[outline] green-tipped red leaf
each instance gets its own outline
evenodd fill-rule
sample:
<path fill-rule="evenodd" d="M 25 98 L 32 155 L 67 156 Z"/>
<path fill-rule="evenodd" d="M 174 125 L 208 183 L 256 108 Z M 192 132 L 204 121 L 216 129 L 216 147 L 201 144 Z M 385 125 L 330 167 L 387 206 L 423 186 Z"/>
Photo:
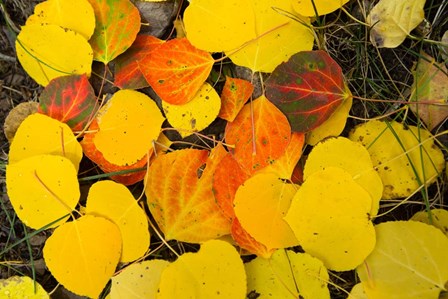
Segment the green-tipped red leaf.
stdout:
<path fill-rule="evenodd" d="M 141 70 L 146 79 L 151 86 L 162 100 L 170 104 L 179 105 L 184 104 L 192 100 L 209 75 L 215 59 L 207 52 L 196 48 L 185 38 L 169 40 L 155 49 L 148 55 L 139 62 Z"/>
<path fill-rule="evenodd" d="M 307 132 L 317 127 L 332 115 L 332 114 L 348 95 L 345 89 L 342 71 L 339 65 L 324 51 L 319 50 L 317 51 L 308 51 L 300 52 L 294 55 L 287 61 L 278 66 L 273 72 L 271 76 L 266 82 L 266 97 L 280 109 L 287 117 L 291 125 L 293 132 Z"/>
<path fill-rule="evenodd" d="M 94 60 L 100 61 L 106 64 L 125 51 L 132 45 L 140 28 L 140 15 L 138 9 L 128 0 L 88 0 L 94 9 L 96 24 L 94 33 L 89 42 L 94 52 Z"/>
<path fill-rule="evenodd" d="M 138 61 L 144 58 L 155 48 L 163 43 L 164 41 L 149 35 L 138 35 L 135 41 L 129 49 L 115 60 L 115 85 L 122 89 L 140 89 L 149 86 L 140 69 Z"/>
<path fill-rule="evenodd" d="M 94 91 L 88 80 L 87 76 L 85 75 L 75 75 L 59 77 L 52 80 L 44 89 L 39 99 L 39 105 L 38 112 L 42 113 L 67 124 L 73 131 L 79 131 L 83 129 L 94 116 L 98 108 Z"/>

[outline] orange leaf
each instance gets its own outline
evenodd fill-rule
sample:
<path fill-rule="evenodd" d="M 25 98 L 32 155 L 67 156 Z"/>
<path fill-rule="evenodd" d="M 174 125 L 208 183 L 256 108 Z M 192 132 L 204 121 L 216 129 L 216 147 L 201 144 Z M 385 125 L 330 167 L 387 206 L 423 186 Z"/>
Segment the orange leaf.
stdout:
<path fill-rule="evenodd" d="M 139 64 L 142 72 L 148 82 L 162 100 L 168 103 L 177 105 L 184 104 L 192 100 L 195 95 L 208 77 L 214 62 L 214 60 L 208 52 L 200 50 L 191 45 L 189 41 L 185 38 L 175 39 L 166 42 L 155 49 L 147 56 L 139 61 Z"/>
<path fill-rule="evenodd" d="M 141 34 L 143 35 L 138 35 L 132 46 L 115 60 L 115 79 L 114 84 L 122 89 L 138 89 L 148 87 L 148 85 L 140 69 L 138 61 L 142 59 L 157 47 L 165 41 L 163 41 L 153 36 Z"/>
<path fill-rule="evenodd" d="M 86 133 L 81 143 L 82 148 L 85 155 L 92 161 L 97 164 L 100 169 L 106 173 L 114 172 L 133 169 L 140 168 L 145 166 L 147 162 L 147 155 L 146 155 L 135 163 L 130 165 L 124 165 L 122 166 L 114 164 L 106 160 L 101 152 L 98 150 L 93 141 L 96 133 Z M 127 174 L 110 176 L 115 181 L 121 183 L 125 185 L 131 185 L 144 179 L 146 171 L 140 171 Z M 97 131 L 99 127 L 96 119 L 92 121 L 88 131 Z"/>
<path fill-rule="evenodd" d="M 232 236 L 239 246 L 244 249 L 249 251 L 249 252 L 265 258 L 269 258 L 275 250 L 275 249 L 268 250 L 265 245 L 255 240 L 248 232 L 244 230 L 237 218 L 235 218 L 232 223 L 231 232 Z"/>
<path fill-rule="evenodd" d="M 230 221 L 222 213 L 214 198 L 212 187 L 213 174 L 227 151 L 220 145 L 210 152 L 204 150 L 186 149 L 176 151 L 156 157 L 149 168 L 147 185 L 145 191 L 150 211 L 168 241 L 174 239 L 181 241 L 193 243 L 199 243 L 222 236 L 230 233 Z"/>
<path fill-rule="evenodd" d="M 221 96 L 222 105 L 218 116 L 230 122 L 234 121 L 235 118 L 251 95 L 255 87 L 248 81 L 242 79 L 227 77 L 226 75 L 226 79 Z"/>
<path fill-rule="evenodd" d="M 290 142 L 291 132 L 291 128 L 285 115 L 268 100 L 262 96 L 251 103 L 246 104 L 236 118 L 234 122 L 228 124 L 226 128 L 226 142 L 235 146 L 234 151 L 234 157 L 244 169 L 251 173 L 253 173 L 269 165 L 282 156 Z M 255 135 L 255 140 L 252 139 Z"/>
<path fill-rule="evenodd" d="M 235 219 L 235 213 L 233 207 L 233 203 L 238 187 L 250 176 L 245 172 L 243 171 L 237 161 L 228 152 L 223 158 L 219 164 L 214 174 L 213 179 L 213 190 L 216 201 L 225 216 L 231 220 Z"/>

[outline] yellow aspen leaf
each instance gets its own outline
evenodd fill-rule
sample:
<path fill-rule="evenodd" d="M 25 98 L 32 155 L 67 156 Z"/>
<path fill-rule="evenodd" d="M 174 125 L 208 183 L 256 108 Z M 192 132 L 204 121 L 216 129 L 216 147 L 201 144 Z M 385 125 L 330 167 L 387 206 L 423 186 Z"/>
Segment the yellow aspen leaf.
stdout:
<path fill-rule="evenodd" d="M 66 223 L 56 229 L 46 242 L 43 249 L 43 254 L 45 262 L 48 268 L 57 281 L 70 291 L 78 295 L 98 298 L 103 289 L 113 274 L 120 258 L 122 242 L 119 228 L 112 222 L 102 217 L 98 217 L 90 215 L 86 215 L 74 221 Z"/>
<path fill-rule="evenodd" d="M 222 103 L 220 111 L 218 116 L 221 118 L 231 122 L 235 119 L 237 115 L 247 101 L 253 93 L 254 87 L 252 83 L 248 81 L 242 79 L 234 78 L 226 76 L 226 80 L 222 91 L 221 98 Z"/>
<path fill-rule="evenodd" d="M 448 106 L 446 105 L 448 101 L 448 71 L 444 63 L 436 63 L 434 58 L 422 53 L 419 59 L 416 69 L 413 73 L 414 79 L 412 87 L 412 92 L 409 100 L 411 110 L 423 120 L 427 126 L 429 130 L 433 130 L 437 125 L 447 118 L 448 114 Z"/>
<path fill-rule="evenodd" d="M 404 126 L 397 122 L 383 122 L 373 120 L 357 126 L 349 133 L 349 139 L 363 144 L 369 150 L 373 164 L 380 176 L 382 180 L 384 188 L 382 198 L 387 199 L 406 197 L 410 195 L 422 185 L 433 183 L 444 168 L 445 162 L 442 151 L 434 144 L 434 140 L 432 134 L 427 130 L 413 126 Z"/>
<path fill-rule="evenodd" d="M 15 298 L 40 299 L 48 299 L 51 297 L 49 295 L 39 283 L 27 276 L 12 276 L 7 279 L 0 279 L 0 298 L 4 299 Z"/>
<path fill-rule="evenodd" d="M 245 298 L 246 292 L 246 275 L 243 263 L 238 253 L 234 247 L 226 242 L 217 240 L 211 240 L 202 244 L 198 253 L 185 253 L 163 271 L 159 287 L 159 293 L 157 298 L 161 299 L 184 298 L 207 299 L 222 298 Z"/>
<path fill-rule="evenodd" d="M 232 222 L 231 231 L 231 235 L 234 240 L 238 245 L 241 248 L 248 251 L 250 253 L 265 258 L 269 258 L 273 253 L 276 249 L 269 249 L 263 244 L 254 239 L 241 225 L 237 218 L 235 217 Z"/>
<path fill-rule="evenodd" d="M 349 296 L 348 295 L 347 299 L 369 299 L 365 293 L 362 283 L 357 283 L 351 290 Z"/>
<path fill-rule="evenodd" d="M 49 154 L 62 156 L 68 158 L 73 164 L 77 171 L 83 154 L 81 146 L 68 125 L 43 114 L 37 113 L 30 115 L 22 122 L 17 131 L 14 139 L 10 146 L 9 159 L 10 164 L 15 163 L 23 159 L 37 155 L 44 154 Z"/>
<path fill-rule="evenodd" d="M 370 31 L 370 39 L 373 45 L 380 48 L 384 47 L 389 48 L 395 48 L 401 44 L 412 30 L 418 26 L 424 20 L 424 10 L 425 0 L 398 0 L 392 1 L 384 0 L 380 0 L 372 9 L 366 19 L 367 23 L 372 27 Z"/>
<path fill-rule="evenodd" d="M 91 47 L 85 38 L 80 34 L 68 29 L 65 29 L 57 25 L 30 24 L 22 27 L 16 41 L 16 50 L 19 61 L 27 73 L 38 83 L 45 86 L 53 79 L 57 77 L 73 74 L 86 74 L 90 76 L 93 57 L 93 52 Z"/>
<path fill-rule="evenodd" d="M 120 90 L 114 94 L 110 100 L 100 110 L 97 118 L 99 129 L 96 133 L 93 140 L 96 147 L 103 155 L 106 160 L 112 163 L 120 166 L 132 164 L 144 157 L 152 147 L 152 143 L 159 135 L 164 118 L 154 101 L 143 93 L 131 90 Z"/>
<path fill-rule="evenodd" d="M 256 173 L 276 173 L 280 179 L 290 180 L 292 176 L 294 169 L 302 155 L 303 146 L 304 144 L 305 138 L 303 133 L 295 133 L 295 132 L 291 134 L 291 140 L 284 153 L 280 158 L 276 160 L 271 164 Z"/>
<path fill-rule="evenodd" d="M 308 156 L 304 169 L 304 180 L 317 171 L 323 170 L 328 167 L 339 167 L 350 173 L 354 181 L 367 191 L 370 195 L 372 200 L 372 205 L 370 215 L 376 215 L 378 211 L 380 202 L 383 192 L 383 185 L 380 177 L 374 169 L 368 150 L 363 146 L 344 137 L 336 137 L 327 139 L 317 144 Z"/>
<path fill-rule="evenodd" d="M 297 246 L 298 242 L 293 232 L 287 223 L 283 219 L 289 209 L 292 199 L 298 188 L 296 185 L 286 183 L 273 173 L 257 174 L 245 181 L 237 190 L 234 201 L 234 208 L 236 216 L 244 229 L 255 239 L 266 246 L 268 250 L 275 248 L 283 248 Z"/>
<path fill-rule="evenodd" d="M 412 221 L 395 221 L 382 223 L 375 227 L 377 242 L 373 251 L 357 269 L 357 273 L 368 298 L 428 298 L 438 299 L 441 291 L 446 291 L 446 283 L 448 279 L 448 260 L 447 256 L 448 238 L 438 229 L 423 223 Z"/>
<path fill-rule="evenodd" d="M 268 259 L 259 257 L 245 264 L 248 284 L 248 294 L 255 293 L 259 294 L 259 299 L 268 298 L 286 298 L 325 299 L 330 298 L 329 290 L 327 286 L 329 279 L 328 271 L 320 260 L 306 253 L 298 253 L 288 250 L 278 250 Z"/>
<path fill-rule="evenodd" d="M 410 220 L 415 221 L 417 221 L 432 225 L 437 228 L 440 229 L 448 238 L 448 211 L 444 209 L 431 209 L 430 211 L 431 215 L 431 219 L 426 211 L 421 211 L 416 213 L 412 216 Z"/>
<path fill-rule="evenodd" d="M 344 100 L 340 106 L 338 106 L 334 112 L 329 118 L 316 128 L 306 134 L 306 143 L 313 146 L 317 144 L 320 141 L 328 137 L 333 136 L 339 136 L 342 132 L 346 124 L 347 119 L 352 105 L 353 99 L 351 93 L 347 87 L 346 90 L 347 96 Z"/>
<path fill-rule="evenodd" d="M 291 127 L 285 115 L 264 96 L 260 96 L 259 98 L 252 102 L 245 105 L 233 122 L 227 124 L 225 132 L 226 140 L 228 144 L 234 145 L 233 152 L 235 158 L 246 172 L 253 173 L 273 163 L 283 155 L 290 141 L 291 135 Z"/>
<path fill-rule="evenodd" d="M 204 83 L 190 102 L 184 104 L 176 105 L 169 104 L 168 102 L 162 101 L 162 106 L 167 119 L 171 126 L 178 130 L 179 134 L 184 138 L 194 133 L 202 130 L 209 126 L 217 117 L 221 106 L 221 99 L 213 87 L 209 83 Z"/>
<path fill-rule="evenodd" d="M 340 8 L 350 0 L 293 0 L 292 3 L 294 9 L 297 13 L 301 15 L 310 17 L 319 16 L 323 15 L 328 14 Z"/>
<path fill-rule="evenodd" d="M 123 244 L 120 262 L 125 263 L 131 262 L 143 256 L 148 249 L 150 244 L 150 237 L 146 215 L 144 211 L 138 204 L 129 190 L 123 185 L 109 180 L 105 180 L 96 183 L 91 186 L 87 197 L 86 209 L 86 213 L 107 218 L 116 224 L 120 230 Z"/>
<path fill-rule="evenodd" d="M 29 17 L 26 22 L 26 25 L 33 24 L 51 24 L 72 30 L 82 35 L 87 40 L 89 40 L 93 33 L 95 28 L 95 17 L 93 9 L 89 2 L 86 0 L 79 0 L 75 1 L 69 0 L 47 0 L 36 5 L 34 9 L 34 14 Z"/>
<path fill-rule="evenodd" d="M 157 156 L 153 161 L 148 171 L 147 183 L 145 192 L 149 209 L 167 240 L 175 239 L 181 241 L 193 243 L 199 243 L 225 235 L 230 233 L 230 220 L 224 216 L 213 195 L 213 175 L 220 162 L 227 153 L 221 144 L 212 150 L 210 154 L 206 150 L 185 149 Z"/>
<path fill-rule="evenodd" d="M 310 20 L 294 13 L 289 1 L 275 3 L 275 10 L 271 0 L 256 1 L 248 0 L 239 1 L 235 0 L 224 1 L 202 0 L 192 0 L 184 15 L 184 21 L 187 37 L 195 47 L 211 52 L 218 52 L 225 51 L 235 64 L 245 66 L 255 71 L 272 72 L 277 65 L 286 60 L 292 55 L 300 51 L 311 50 L 314 39 L 312 31 L 306 26 L 310 24 Z M 287 14 L 293 15 L 301 21 L 292 21 Z M 242 46 L 244 47 L 235 53 L 234 50 Z"/>
<path fill-rule="evenodd" d="M 154 299 L 157 297 L 160 280 L 163 271 L 169 264 L 169 262 L 164 260 L 149 260 L 138 263 L 131 264 L 125 268 L 118 274 L 112 277 L 112 281 L 110 295 L 110 299 Z"/>
<path fill-rule="evenodd" d="M 23 159 L 18 162 L 7 165 L 6 174 L 7 193 L 17 215 L 24 224 L 34 229 L 39 229 L 64 216 L 72 212 L 79 200 L 80 195 L 79 186 L 77 179 L 77 172 L 71 161 L 64 157 L 51 155 L 38 155 Z M 54 224 L 48 227 L 56 227 L 67 220 L 68 216 Z"/>
<path fill-rule="evenodd" d="M 355 182 L 350 173 L 340 168 L 326 166 L 325 170 L 315 172 L 307 178 L 295 195 L 292 201 L 291 206 L 285 218 L 286 222 L 290 225 L 303 249 L 308 253 L 322 260 L 326 267 L 332 270 L 339 271 L 353 270 L 368 256 L 375 246 L 375 232 L 370 216 L 372 200 L 368 192 Z"/>

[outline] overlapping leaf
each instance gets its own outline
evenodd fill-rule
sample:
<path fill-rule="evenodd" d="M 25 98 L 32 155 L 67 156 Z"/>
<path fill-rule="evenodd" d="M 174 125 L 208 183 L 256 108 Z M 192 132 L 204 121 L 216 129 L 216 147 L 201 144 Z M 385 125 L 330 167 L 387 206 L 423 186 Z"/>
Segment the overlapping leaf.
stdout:
<path fill-rule="evenodd" d="M 161 280 L 159 288 L 158 298 L 162 299 L 183 298 L 212 299 L 217 298 L 244 298 L 246 291 L 246 276 L 243 263 L 238 253 L 233 246 L 223 241 L 212 240 L 202 244 L 198 253 L 186 253 L 182 255 L 174 262 L 167 267 L 162 274 Z"/>
<path fill-rule="evenodd" d="M 448 248 L 448 238 L 439 230 L 426 224 L 412 221 L 383 222 L 375 227 L 377 238 L 377 242 L 375 248 L 362 265 L 356 269 L 368 298 L 389 298 L 392 294 L 396 298 L 438 298 L 441 291 L 446 289 L 446 283 L 448 279 L 448 261 L 446 248 Z"/>
<path fill-rule="evenodd" d="M 158 46 L 165 42 L 153 36 L 141 34 L 137 36 L 135 41 L 129 49 L 115 60 L 115 79 L 114 84 L 123 89 L 140 89 L 149 86 L 149 85 L 140 70 L 139 61 L 143 59 Z"/>
<path fill-rule="evenodd" d="M 120 262 L 126 263 L 131 262 L 143 256 L 148 249 L 150 244 L 150 238 L 147 219 L 144 211 L 138 204 L 129 190 L 123 185 L 110 181 L 106 180 L 95 183 L 91 186 L 88 194 L 86 206 L 86 213 L 107 218 L 116 224 L 120 230 L 122 238 L 122 252 Z"/>
<path fill-rule="evenodd" d="M 48 84 L 39 97 L 39 107 L 38 112 L 45 114 L 70 126 L 73 131 L 82 131 L 96 113 L 98 107 L 93 89 L 88 80 L 87 76 L 85 75 L 76 75 L 59 77 L 54 79 Z"/>
<path fill-rule="evenodd" d="M 148 207 L 167 240 L 174 239 L 187 242 L 197 243 L 206 241 L 230 233 L 230 222 L 222 213 L 215 200 L 212 189 L 213 173 L 226 153 L 222 146 L 218 146 L 208 155 L 208 151 L 202 150 L 186 149 L 173 152 L 155 158 L 149 169 L 147 184 L 145 192 L 147 197 Z"/>
<path fill-rule="evenodd" d="M 302 15 L 311 17 L 324 15 L 332 12 L 338 9 L 350 0 L 293 0 L 292 3 L 294 10 L 298 13 Z"/>
<path fill-rule="evenodd" d="M 429 213 L 426 211 L 422 211 L 418 212 L 412 216 L 410 220 L 417 221 L 432 225 L 437 228 L 440 229 L 448 238 L 448 211 L 444 209 L 431 209 Z"/>
<path fill-rule="evenodd" d="M 95 18 L 96 22 L 94 34 L 90 40 L 90 43 L 94 52 L 94 59 L 107 64 L 130 47 L 134 41 L 140 28 L 140 13 L 130 0 L 110 0 L 106 1 L 88 0 L 94 9 Z"/>
<path fill-rule="evenodd" d="M 11 203 L 21 221 L 28 226 L 34 229 L 39 229 L 55 221 L 72 212 L 79 200 L 80 195 L 79 186 L 77 179 L 77 172 L 71 161 L 64 157 L 53 155 L 36 155 L 8 165 L 6 171 L 7 192 Z M 66 221 L 69 217 L 66 217 L 48 227 L 55 227 Z"/>
<path fill-rule="evenodd" d="M 248 294 L 253 293 L 260 294 L 260 298 L 296 298 L 323 299 L 330 298 L 329 290 L 327 284 L 329 277 L 327 270 L 321 261 L 305 253 L 298 253 L 288 250 L 277 250 L 270 259 L 266 259 L 258 257 L 245 265 L 248 283 Z"/>
<path fill-rule="evenodd" d="M 225 85 L 224 85 L 221 96 L 222 105 L 218 116 L 230 122 L 232 122 L 240 111 L 251 95 L 255 87 L 248 81 L 241 79 L 229 77 L 226 77 Z"/>
<path fill-rule="evenodd" d="M 221 101 L 219 96 L 213 87 L 209 83 L 204 83 L 200 88 L 192 100 L 187 103 L 179 105 L 172 105 L 162 100 L 162 106 L 167 119 L 172 127 L 176 129 L 183 138 L 208 127 L 217 117 L 221 106 Z"/>
<path fill-rule="evenodd" d="M 79 295 L 97 298 L 113 274 L 120 258 L 122 242 L 119 229 L 115 224 L 105 218 L 87 215 L 74 221 L 66 223 L 56 229 L 46 242 L 43 251 L 45 262 L 52 275 L 65 287 L 72 292 Z"/>
<path fill-rule="evenodd" d="M 17 56 L 24 70 L 38 83 L 44 86 L 48 84 L 52 79 L 62 76 L 73 74 L 86 74 L 90 77 L 93 55 L 92 48 L 84 37 L 74 31 L 55 25 L 30 24 L 22 27 L 20 32 L 16 40 L 16 48 Z"/>
<path fill-rule="evenodd" d="M 49 295 L 41 285 L 34 280 L 27 276 L 12 276 L 6 279 L 0 279 L 0 289 L 2 293 L 2 297 L 5 296 L 4 298 L 18 298 L 41 299 L 49 299 L 50 297 Z"/>
<path fill-rule="evenodd" d="M 307 132 L 317 127 L 327 120 L 344 100 L 352 95 L 347 91 L 340 66 L 324 51 L 319 50 L 317 51 L 304 51 L 293 55 L 288 61 L 281 64 L 274 70 L 270 77 L 266 82 L 266 97 L 280 109 L 287 117 L 294 132 Z"/>
<path fill-rule="evenodd" d="M 253 173 L 271 164 L 283 155 L 290 141 L 291 135 L 291 128 L 284 114 L 262 95 L 256 100 L 245 105 L 236 118 L 232 123 L 228 123 L 225 134 L 226 143 L 234 145 L 233 152 L 235 158 L 246 172 Z"/>
<path fill-rule="evenodd" d="M 269 249 L 263 244 L 254 239 L 241 225 L 237 218 L 234 218 L 231 229 L 231 233 L 232 237 L 237 243 L 239 247 L 246 250 L 250 253 L 268 259 L 276 249 Z"/>
<path fill-rule="evenodd" d="M 184 104 L 192 100 L 207 78 L 215 61 L 209 53 L 196 48 L 185 38 L 171 40 L 164 43 L 155 49 L 147 56 L 139 61 L 140 68 L 144 76 L 148 82 L 162 100 L 170 104 L 177 105 Z"/>

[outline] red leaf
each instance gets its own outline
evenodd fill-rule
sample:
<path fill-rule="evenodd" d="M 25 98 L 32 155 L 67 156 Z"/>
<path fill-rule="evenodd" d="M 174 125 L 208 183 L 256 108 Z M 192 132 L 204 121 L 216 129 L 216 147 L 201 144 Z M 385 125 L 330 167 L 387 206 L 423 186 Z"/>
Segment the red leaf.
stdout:
<path fill-rule="evenodd" d="M 278 107 L 287 117 L 292 127 L 292 131 L 305 133 L 317 127 L 330 117 L 331 115 L 342 102 L 348 96 L 346 92 L 341 68 L 326 52 L 319 50 L 317 51 L 308 51 L 300 52 L 292 56 L 288 61 L 281 64 L 274 70 L 271 76 L 266 82 L 266 97 Z"/>
<path fill-rule="evenodd" d="M 225 132 L 226 143 L 234 145 L 233 153 L 235 158 L 244 170 L 252 174 L 257 171 L 269 165 L 282 156 L 290 142 L 291 134 L 291 128 L 284 114 L 262 95 L 261 97 L 251 103 L 246 104 L 232 123 L 228 123 Z"/>
<path fill-rule="evenodd" d="M 235 215 L 233 203 L 237 189 L 245 180 L 249 178 L 249 175 L 243 171 L 238 163 L 232 156 L 229 152 L 223 158 L 219 164 L 214 174 L 213 179 L 213 190 L 216 201 L 224 215 L 231 220 L 235 219 Z"/>
<path fill-rule="evenodd" d="M 128 49 L 133 43 L 140 28 L 140 15 L 138 9 L 128 0 L 88 0 L 92 6 L 94 10 L 96 22 L 94 34 L 89 41 L 94 52 L 94 59 L 106 64 Z"/>
<path fill-rule="evenodd" d="M 115 60 L 115 85 L 122 89 L 138 89 L 150 86 L 149 85 L 141 72 L 138 61 L 146 57 L 153 50 L 164 42 L 164 41 L 149 35 L 138 35 L 135 41 L 129 49 Z"/>
<path fill-rule="evenodd" d="M 237 218 L 235 218 L 232 223 L 231 233 L 233 238 L 237 243 L 240 247 L 252 253 L 265 258 L 269 258 L 276 249 L 269 250 L 266 246 L 259 242 L 254 239 L 241 225 Z"/>
<path fill-rule="evenodd" d="M 226 77 L 225 85 L 224 85 L 221 97 L 222 102 L 221 109 L 218 116 L 223 119 L 232 122 L 249 98 L 254 90 L 254 86 L 248 81 L 241 79 Z"/>
<path fill-rule="evenodd" d="M 93 118 L 97 110 L 98 106 L 96 102 L 96 97 L 86 75 L 74 75 L 59 77 L 52 80 L 44 89 L 39 99 L 39 106 L 38 111 L 62 122 L 67 123 L 73 131 L 81 131 L 88 124 L 89 120 Z"/>
<path fill-rule="evenodd" d="M 86 133 L 81 143 L 83 150 L 84 154 L 92 161 L 97 164 L 100 169 L 106 173 L 117 172 L 117 171 L 128 170 L 145 167 L 147 163 L 147 155 L 146 155 L 135 163 L 130 165 L 122 166 L 116 165 L 109 162 L 105 159 L 103 155 L 96 147 L 94 143 L 95 133 Z M 125 185 L 131 185 L 140 181 L 143 180 L 146 174 L 146 170 L 122 175 L 115 175 L 110 177 L 115 181 L 121 183 Z M 97 122 L 95 118 L 92 122 L 89 128 L 89 131 L 97 131 L 99 127 Z"/>
<path fill-rule="evenodd" d="M 185 38 L 170 40 L 159 46 L 143 59 L 139 63 L 142 72 L 148 82 L 162 100 L 170 104 L 181 105 L 190 102 L 208 77 L 214 62 L 214 60 L 208 52 L 200 50 L 191 45 L 189 41 Z"/>

